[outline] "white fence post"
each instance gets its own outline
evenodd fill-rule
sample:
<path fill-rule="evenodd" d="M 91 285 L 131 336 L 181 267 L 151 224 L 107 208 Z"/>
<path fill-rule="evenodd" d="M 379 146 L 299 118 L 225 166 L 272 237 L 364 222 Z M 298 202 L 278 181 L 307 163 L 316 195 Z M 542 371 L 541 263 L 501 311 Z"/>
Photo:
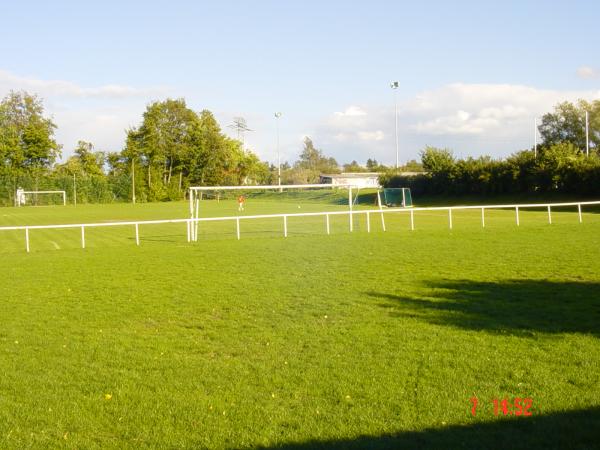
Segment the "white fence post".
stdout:
<path fill-rule="evenodd" d="M 551 210 L 551 206 L 549 205 L 547 206 L 548 214 L 548 218 L 549 224 L 552 224 Z"/>
<path fill-rule="evenodd" d="M 29 229 L 27 228 L 25 228 L 26 248 L 27 253 L 31 252 L 30 251 L 29 234 Z"/>
<path fill-rule="evenodd" d="M 284 228 L 284 237 L 286 237 L 288 236 L 287 223 L 287 216 L 285 215 L 283 216 Z"/>
<path fill-rule="evenodd" d="M 81 244 L 83 249 L 85 249 L 85 227 L 83 226 L 81 226 Z"/>
<path fill-rule="evenodd" d="M 136 245 L 138 246 L 140 245 L 139 234 L 139 224 L 136 223 L 135 225 L 135 229 Z"/>
<path fill-rule="evenodd" d="M 453 228 L 452 213 L 452 209 L 450 207 L 448 210 L 449 230 Z"/>
<path fill-rule="evenodd" d="M 582 213 L 581 204 L 578 204 L 578 211 L 579 223 L 582 223 Z"/>
<path fill-rule="evenodd" d="M 381 210 L 381 214 L 380 212 L 381 218 L 382 229 L 385 233 L 386 229 L 386 225 L 385 223 L 383 210 Z"/>
<path fill-rule="evenodd" d="M 237 233 L 237 238 L 239 241 L 240 237 L 240 221 L 239 216 L 237 219 L 236 217 Z"/>
<path fill-rule="evenodd" d="M 195 220 L 193 228 L 193 241 L 197 242 L 198 236 L 198 231 L 199 221 L 197 220 L 199 217 L 199 199 L 196 199 L 196 207 Z"/>
<path fill-rule="evenodd" d="M 370 233 L 370 216 L 368 210 L 366 213 L 367 228 L 367 232 Z"/>
<path fill-rule="evenodd" d="M 330 219 L 329 214 L 326 214 L 326 229 L 328 236 L 330 233 Z"/>
<path fill-rule="evenodd" d="M 516 217 L 516 225 L 518 226 L 520 225 L 519 214 L 519 207 L 517 206 L 515 207 Z"/>
<path fill-rule="evenodd" d="M 481 217 L 482 227 L 485 228 L 485 212 L 484 214 L 485 208 L 481 208 Z"/>
<path fill-rule="evenodd" d="M 349 224 L 350 232 L 354 231 L 353 230 L 353 211 L 352 192 L 352 187 L 350 187 L 348 192 L 349 194 L 349 206 L 350 210 L 349 215 Z"/>

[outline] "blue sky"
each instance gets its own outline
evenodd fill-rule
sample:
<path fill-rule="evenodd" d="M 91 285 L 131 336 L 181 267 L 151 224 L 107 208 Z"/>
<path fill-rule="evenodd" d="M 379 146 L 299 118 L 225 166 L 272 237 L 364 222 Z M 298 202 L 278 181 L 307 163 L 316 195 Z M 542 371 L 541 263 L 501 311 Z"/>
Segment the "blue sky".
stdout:
<path fill-rule="evenodd" d="M 596 21 L 600 14 L 598 1 L 551 2 L 407 2 L 271 1 L 187 2 L 174 0 L 167 2 L 138 1 L 122 2 L 6 2 L 1 6 L 0 51 L 0 96 L 14 88 L 39 93 L 59 128 L 56 135 L 68 156 L 78 139 L 92 141 L 99 150 L 121 150 L 125 128 L 137 125 L 148 102 L 169 97 L 184 97 L 191 108 L 213 110 L 226 132 L 234 116 L 244 116 L 253 132 L 246 134 L 246 145 L 265 159 L 276 160 L 274 111 L 280 111 L 281 151 L 284 159 L 294 160 L 301 149 L 302 136 L 311 136 L 320 149 L 344 163 L 353 159 L 363 162 L 371 156 L 389 164 L 395 160 L 394 125 L 394 96 L 389 81 L 399 80 L 400 161 L 416 158 L 425 145 L 447 146 L 463 157 L 484 154 L 502 156 L 533 145 L 533 120 L 561 100 L 600 99 L 600 37 Z"/>

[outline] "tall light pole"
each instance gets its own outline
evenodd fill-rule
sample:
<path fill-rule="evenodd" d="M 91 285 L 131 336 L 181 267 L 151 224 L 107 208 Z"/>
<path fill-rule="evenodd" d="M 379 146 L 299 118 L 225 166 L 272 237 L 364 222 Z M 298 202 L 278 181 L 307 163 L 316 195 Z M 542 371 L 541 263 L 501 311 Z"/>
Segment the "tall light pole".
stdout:
<path fill-rule="evenodd" d="M 279 119 L 282 115 L 282 113 L 280 112 L 275 112 L 274 115 L 276 119 L 276 147 L 277 151 L 278 167 L 278 186 L 281 186 L 281 162 L 279 146 Z"/>
<path fill-rule="evenodd" d="M 399 86 L 399 81 L 394 81 L 389 85 L 394 91 L 394 95 L 395 113 L 394 111 L 395 119 L 395 132 L 396 154 L 396 170 L 400 169 L 399 168 L 399 153 L 398 132 L 398 128 L 397 105 L 397 90 Z"/>
<path fill-rule="evenodd" d="M 590 157 L 589 156 L 589 115 L 587 110 L 585 113 L 585 123 L 586 143 L 586 156 Z"/>

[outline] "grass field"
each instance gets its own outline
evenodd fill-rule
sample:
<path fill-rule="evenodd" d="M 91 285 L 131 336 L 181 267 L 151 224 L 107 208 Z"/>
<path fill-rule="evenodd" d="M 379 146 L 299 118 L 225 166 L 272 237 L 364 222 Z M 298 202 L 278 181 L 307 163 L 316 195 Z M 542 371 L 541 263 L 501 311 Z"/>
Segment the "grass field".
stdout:
<path fill-rule="evenodd" d="M 411 232 L 407 214 L 386 216 L 387 233 L 373 216 L 371 233 L 367 233 L 363 217 L 349 233 L 347 218 L 332 218 L 332 235 L 326 235 L 323 218 L 289 220 L 289 238 L 283 238 L 281 221 L 243 222 L 241 241 L 235 239 L 235 229 L 224 223 L 201 227 L 199 243 L 187 244 L 185 224 L 141 227 L 141 246 L 136 247 L 132 228 L 89 229 L 85 251 L 79 248 L 79 230 L 40 230 L 31 233 L 32 253 L 25 253 L 22 231 L 0 233 L 0 448 L 266 448 L 270 449 L 349 448 L 598 448 L 600 440 L 600 213 L 589 210 L 579 225 L 575 211 L 557 211 L 550 226 L 545 211 L 521 211 L 521 226 L 515 224 L 514 211 L 488 211 L 485 230 L 481 228 L 479 211 L 455 213 L 453 230 L 448 229 L 446 212 L 418 213 Z M 0 226 L 188 217 L 187 203 L 0 209 Z M 517 398 L 532 398 L 531 417 L 494 415 L 493 400 Z M 295 203 L 284 204 L 249 201 L 244 214 L 298 212 Z M 234 201 L 208 204 L 205 215 L 236 215 Z M 301 211 L 323 209 L 317 203 L 301 205 Z M 472 396 L 479 400 L 475 416 L 471 415 Z"/>

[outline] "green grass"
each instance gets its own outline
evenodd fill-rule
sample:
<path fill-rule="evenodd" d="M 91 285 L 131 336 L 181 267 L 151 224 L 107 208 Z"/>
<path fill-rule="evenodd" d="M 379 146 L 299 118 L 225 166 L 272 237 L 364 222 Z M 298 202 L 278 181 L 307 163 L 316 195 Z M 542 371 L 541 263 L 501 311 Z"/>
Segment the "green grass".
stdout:
<path fill-rule="evenodd" d="M 79 249 L 78 231 L 32 231 L 32 253 L 25 254 L 22 232 L 0 232 L 0 448 L 432 448 L 595 448 L 600 440 L 600 214 L 587 212 L 581 225 L 573 211 L 557 211 L 550 226 L 545 211 L 523 211 L 519 228 L 511 211 L 489 211 L 482 230 L 478 211 L 455 213 L 453 230 L 448 229 L 446 212 L 417 213 L 412 233 L 406 213 L 386 217 L 387 232 L 382 232 L 376 216 L 368 235 L 363 218 L 349 234 L 347 218 L 338 218 L 327 237 L 323 220 L 289 220 L 290 237 L 283 239 L 281 222 L 242 223 L 242 240 L 224 225 L 202 228 L 199 243 L 185 243 L 185 226 L 143 226 L 141 246 L 136 248 L 131 229 L 88 230 L 86 250 Z M 187 217 L 186 203 L 0 209 L 0 225 Z M 494 416 L 491 399 L 533 398 L 532 418 Z M 268 203 L 248 203 L 245 214 L 292 211 L 297 206 Z M 234 202 L 208 206 L 206 215 L 236 214 Z M 475 418 L 469 412 L 473 395 L 481 402 Z"/>

